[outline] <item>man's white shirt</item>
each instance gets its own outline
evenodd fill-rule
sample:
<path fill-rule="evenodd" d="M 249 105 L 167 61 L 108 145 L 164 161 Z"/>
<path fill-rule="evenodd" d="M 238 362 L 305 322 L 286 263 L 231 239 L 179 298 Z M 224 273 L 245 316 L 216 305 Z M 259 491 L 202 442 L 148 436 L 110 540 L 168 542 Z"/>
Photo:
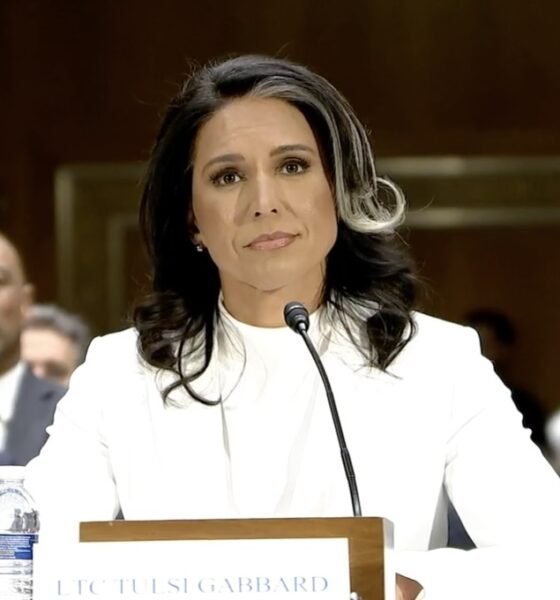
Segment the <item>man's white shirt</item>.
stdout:
<path fill-rule="evenodd" d="M 23 362 L 19 362 L 14 367 L 4 374 L 0 376 L 0 451 L 4 450 L 6 442 L 7 432 L 7 425 L 10 421 L 14 413 L 18 391 L 25 371 L 25 366 Z"/>

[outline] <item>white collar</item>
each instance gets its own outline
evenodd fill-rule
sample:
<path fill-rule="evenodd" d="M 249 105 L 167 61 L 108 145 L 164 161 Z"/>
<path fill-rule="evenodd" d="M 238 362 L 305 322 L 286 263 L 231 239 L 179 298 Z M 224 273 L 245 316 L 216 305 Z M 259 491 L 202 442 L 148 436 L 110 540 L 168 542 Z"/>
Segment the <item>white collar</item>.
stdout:
<path fill-rule="evenodd" d="M 9 421 L 12 416 L 20 383 L 25 371 L 25 365 L 21 360 L 7 372 L 0 376 L 0 421 Z"/>
<path fill-rule="evenodd" d="M 5 447 L 6 437 L 6 429 L 5 425 L 11 420 L 15 409 L 20 384 L 26 369 L 25 364 L 21 361 L 0 377 L 0 451 Z"/>

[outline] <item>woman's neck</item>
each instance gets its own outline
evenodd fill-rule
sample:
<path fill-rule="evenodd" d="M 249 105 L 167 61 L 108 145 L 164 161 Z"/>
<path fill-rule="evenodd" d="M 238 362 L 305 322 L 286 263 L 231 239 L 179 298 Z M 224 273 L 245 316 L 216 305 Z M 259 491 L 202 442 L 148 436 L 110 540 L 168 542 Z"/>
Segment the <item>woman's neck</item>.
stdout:
<path fill-rule="evenodd" d="M 232 290 L 226 287 L 222 290 L 224 304 L 229 313 L 236 319 L 242 322 L 259 327 L 285 327 L 284 314 L 284 308 L 287 303 L 294 301 L 301 302 L 311 314 L 321 305 L 322 295 L 322 290 L 297 290 L 285 288 L 269 291 L 259 290 L 246 286 Z"/>

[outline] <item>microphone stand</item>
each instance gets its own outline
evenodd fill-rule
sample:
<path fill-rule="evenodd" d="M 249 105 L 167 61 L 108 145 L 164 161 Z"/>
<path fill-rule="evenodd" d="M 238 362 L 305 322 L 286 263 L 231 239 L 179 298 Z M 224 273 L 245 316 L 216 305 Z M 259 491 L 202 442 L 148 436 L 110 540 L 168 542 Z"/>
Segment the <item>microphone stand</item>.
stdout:
<path fill-rule="evenodd" d="M 357 517 L 362 516 L 359 494 L 352 462 L 350 454 L 346 444 L 341 422 L 335 400 L 329 380 L 319 355 L 307 332 L 309 325 L 309 317 L 307 309 L 300 302 L 291 302 L 284 307 L 284 317 L 287 324 L 292 330 L 301 335 L 313 359 L 318 370 L 325 389 L 328 402 L 340 450 L 342 462 L 348 483 L 351 500 L 352 504 L 353 516 Z"/>

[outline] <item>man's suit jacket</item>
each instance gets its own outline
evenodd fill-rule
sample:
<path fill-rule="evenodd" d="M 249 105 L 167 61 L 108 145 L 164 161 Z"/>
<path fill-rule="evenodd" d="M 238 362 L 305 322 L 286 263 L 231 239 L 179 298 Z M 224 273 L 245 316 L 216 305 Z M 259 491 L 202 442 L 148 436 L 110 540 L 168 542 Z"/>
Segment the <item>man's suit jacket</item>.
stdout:
<path fill-rule="evenodd" d="M 19 388 L 12 418 L 8 426 L 6 445 L 4 451 L 0 453 L 0 464 L 25 465 L 39 453 L 47 438 L 46 428 L 52 423 L 53 417 L 57 402 L 65 394 L 65 388 L 52 381 L 36 377 L 30 369 L 26 369 Z"/>

